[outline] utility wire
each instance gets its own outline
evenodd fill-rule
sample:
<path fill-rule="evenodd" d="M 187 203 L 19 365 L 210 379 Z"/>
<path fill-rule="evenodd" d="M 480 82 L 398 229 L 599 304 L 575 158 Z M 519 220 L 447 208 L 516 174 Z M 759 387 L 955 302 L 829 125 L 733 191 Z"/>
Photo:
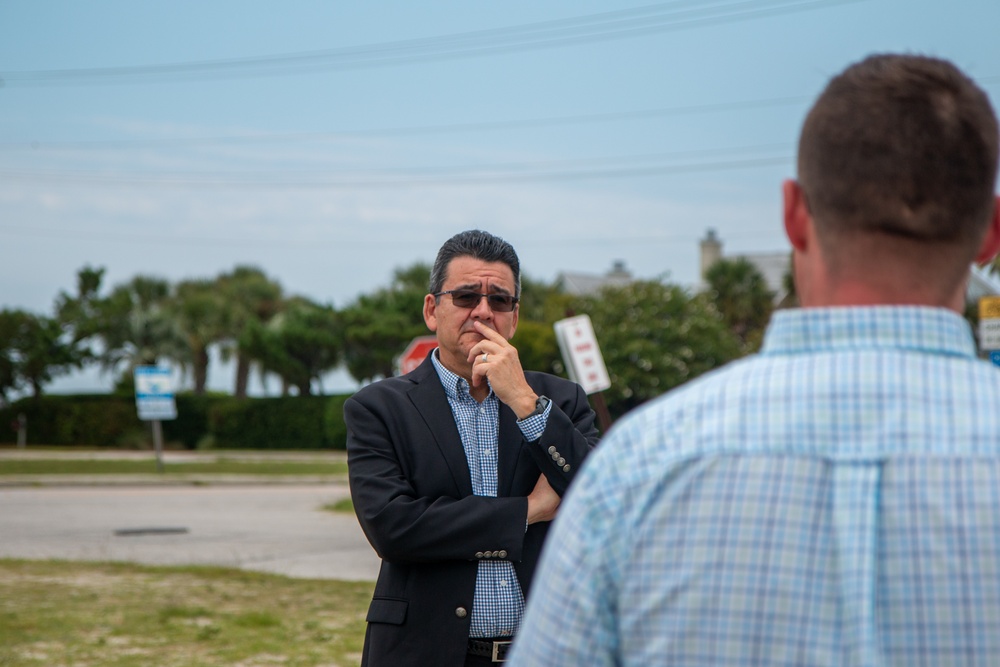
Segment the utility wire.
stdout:
<path fill-rule="evenodd" d="M 0 151 L 42 150 L 77 151 L 140 148 L 145 147 L 202 147 L 220 145 L 236 145 L 299 142 L 332 141 L 355 137 L 416 136 L 468 132 L 550 127 L 674 116 L 789 106 L 806 103 L 815 99 L 815 95 L 799 95 L 748 100 L 625 111 L 541 117 L 523 119 L 423 125 L 417 125 L 322 132 L 266 133 L 220 136 L 156 139 L 36 141 L 0 142 Z M 990 87 L 1000 82 L 1000 74 L 975 78 L 981 86 Z"/>
<path fill-rule="evenodd" d="M 676 174 L 735 169 L 784 164 L 793 159 L 792 146 L 788 144 L 770 144 L 750 147 L 534 162 L 499 163 L 486 165 L 459 165 L 359 170 L 238 172 L 108 172 L 92 170 L 20 170 L 0 169 L 0 179 L 50 183 L 199 188 L 304 189 L 359 189 L 488 184 L 492 183 L 537 182 L 632 177 L 662 174 Z"/>
<path fill-rule="evenodd" d="M 865 0 L 718 0 L 711 2 L 692 0 L 676 0 L 635 8 L 505 27 L 357 46 L 264 56 L 144 65 L 0 72 L 0 85 L 21 86 L 43 86 L 103 83 L 143 83 L 168 80 L 197 80 L 275 75 L 299 72 L 352 70 L 534 50 L 629 38 L 652 34 L 748 20 L 859 2 Z"/>
<path fill-rule="evenodd" d="M 815 97 L 802 95 L 718 103 L 655 108 L 640 110 L 556 116 L 509 120 L 406 126 L 325 132 L 273 133 L 222 136 L 160 139 L 0 142 L 0 151 L 29 150 L 98 150 L 164 146 L 171 147 L 199 147 L 221 145 L 327 141 L 357 137 L 417 136 L 466 132 L 551 127 L 662 117 L 778 107 L 806 103 Z"/>
<path fill-rule="evenodd" d="M 275 248 L 279 247 L 302 248 L 316 248 L 316 240 L 300 240 L 287 236 L 277 239 L 250 238 L 243 236 L 194 237 L 184 234 L 177 236 L 162 234 L 147 234 L 75 228 L 38 227 L 33 225 L 29 227 L 0 223 L 0 233 L 60 240 L 71 239 L 104 243 L 119 243 L 129 245 L 177 245 L 189 248 L 193 245 L 206 246 Z M 626 236 L 616 234 L 612 236 L 539 238 L 522 242 L 519 246 L 545 246 L 553 244 L 581 246 L 596 245 L 675 242 L 691 241 L 699 237 L 695 234 L 649 234 Z M 412 246 L 414 240 L 405 238 L 372 238 L 348 239 L 338 235 L 337 242 L 338 247 L 384 247 L 388 245 Z M 727 233 L 727 238 L 757 238 L 774 230 L 768 229 Z"/>

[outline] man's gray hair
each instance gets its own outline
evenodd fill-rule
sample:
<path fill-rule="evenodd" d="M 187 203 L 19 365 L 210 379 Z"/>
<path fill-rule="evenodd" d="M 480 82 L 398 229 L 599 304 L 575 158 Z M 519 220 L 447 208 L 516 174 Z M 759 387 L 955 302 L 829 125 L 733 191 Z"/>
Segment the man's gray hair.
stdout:
<path fill-rule="evenodd" d="M 521 288 L 519 258 L 511 244 L 501 238 L 480 230 L 467 230 L 452 237 L 443 244 L 436 257 L 430 276 L 429 293 L 434 294 L 441 292 L 446 278 L 448 267 L 453 259 L 460 257 L 470 257 L 486 262 L 501 262 L 509 266 L 513 274 L 515 286 L 515 296 L 519 298 Z"/>

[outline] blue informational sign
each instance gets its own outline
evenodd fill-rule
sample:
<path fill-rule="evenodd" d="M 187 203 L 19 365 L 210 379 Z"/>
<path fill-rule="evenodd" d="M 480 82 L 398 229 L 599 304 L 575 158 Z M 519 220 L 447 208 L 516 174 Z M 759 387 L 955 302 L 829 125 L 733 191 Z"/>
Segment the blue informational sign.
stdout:
<path fill-rule="evenodd" d="M 177 417 L 176 405 L 172 386 L 171 369 L 154 366 L 137 366 L 134 370 L 134 377 L 137 411 L 140 420 L 171 420 Z"/>
<path fill-rule="evenodd" d="M 990 360 L 995 366 L 1000 366 L 1000 350 L 992 350 L 989 355 Z"/>

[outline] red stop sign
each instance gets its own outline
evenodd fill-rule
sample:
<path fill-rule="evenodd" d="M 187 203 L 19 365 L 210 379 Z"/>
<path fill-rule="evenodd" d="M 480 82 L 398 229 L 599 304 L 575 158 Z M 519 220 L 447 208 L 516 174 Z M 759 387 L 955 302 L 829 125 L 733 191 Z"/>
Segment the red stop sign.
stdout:
<path fill-rule="evenodd" d="M 400 356 L 398 361 L 399 373 L 401 375 L 406 374 L 417 368 L 425 359 L 428 353 L 438 346 L 436 336 L 430 335 L 415 337 L 409 344 Z"/>

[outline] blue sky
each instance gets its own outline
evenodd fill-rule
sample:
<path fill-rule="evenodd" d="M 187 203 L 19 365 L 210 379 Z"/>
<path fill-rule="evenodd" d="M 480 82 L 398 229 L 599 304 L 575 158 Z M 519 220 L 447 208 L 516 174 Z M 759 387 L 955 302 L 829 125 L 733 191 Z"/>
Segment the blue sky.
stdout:
<path fill-rule="evenodd" d="M 794 142 L 810 101 L 836 71 L 872 52 L 907 51 L 949 58 L 982 84 L 995 103 L 1000 92 L 1000 3 L 993 0 L 698 0 L 648 4 L 603 1 L 411 2 L 96 2 L 0 2 L 0 306 L 48 313 L 59 290 L 72 290 L 77 269 L 103 265 L 108 287 L 142 273 L 171 279 L 210 278 L 239 264 L 257 264 L 292 293 L 339 307 L 387 282 L 394 268 L 431 260 L 442 240 L 463 228 L 485 228 L 514 243 L 527 275 L 551 281 L 562 270 L 602 273 L 621 259 L 636 276 L 693 284 L 697 276 L 697 241 L 712 227 L 723 238 L 725 254 L 781 250 L 779 183 L 794 174 Z"/>

